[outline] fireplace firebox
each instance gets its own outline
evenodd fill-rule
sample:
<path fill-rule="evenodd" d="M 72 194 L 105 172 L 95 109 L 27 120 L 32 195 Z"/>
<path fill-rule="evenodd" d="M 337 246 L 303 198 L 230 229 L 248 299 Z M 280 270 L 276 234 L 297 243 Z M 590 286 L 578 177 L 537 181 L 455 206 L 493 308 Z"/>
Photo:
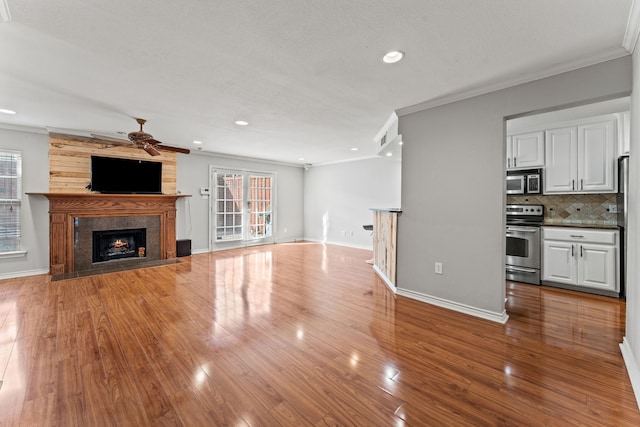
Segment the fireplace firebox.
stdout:
<path fill-rule="evenodd" d="M 101 230 L 93 231 L 93 262 L 96 263 L 126 258 L 141 257 L 146 257 L 146 228 L 140 228 L 138 229 L 110 230 Z"/>

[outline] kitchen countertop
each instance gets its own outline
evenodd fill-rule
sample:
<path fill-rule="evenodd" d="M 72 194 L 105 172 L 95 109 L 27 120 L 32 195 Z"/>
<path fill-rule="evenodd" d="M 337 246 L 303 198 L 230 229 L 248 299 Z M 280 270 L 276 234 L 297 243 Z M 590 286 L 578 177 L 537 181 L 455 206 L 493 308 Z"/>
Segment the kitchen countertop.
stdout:
<path fill-rule="evenodd" d="M 370 210 L 374 211 L 391 212 L 402 212 L 401 208 L 370 208 Z"/>
<path fill-rule="evenodd" d="M 584 221 L 575 223 L 545 220 L 542 225 L 543 226 L 563 227 L 580 228 L 606 229 L 616 230 L 620 227 L 616 224 L 607 224 L 601 221 L 599 222 L 593 222 L 589 223 Z"/>

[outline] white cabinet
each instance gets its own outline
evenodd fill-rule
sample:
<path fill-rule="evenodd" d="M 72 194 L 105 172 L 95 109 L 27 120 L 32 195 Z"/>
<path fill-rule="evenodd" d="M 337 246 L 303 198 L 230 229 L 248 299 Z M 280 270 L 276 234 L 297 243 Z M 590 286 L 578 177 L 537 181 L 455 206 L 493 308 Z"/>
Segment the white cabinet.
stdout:
<path fill-rule="evenodd" d="M 619 147 L 618 149 L 619 155 L 629 154 L 630 150 L 630 112 L 626 111 L 618 114 L 618 131 Z"/>
<path fill-rule="evenodd" d="M 577 125 L 547 130 L 545 134 L 545 165 L 544 194 L 563 193 L 609 193 L 617 191 L 617 163 L 616 159 L 617 143 L 616 135 L 617 131 L 617 122 L 616 118 L 611 118 Z"/>
<path fill-rule="evenodd" d="M 540 168 L 544 166 L 544 132 L 540 131 L 507 136 L 507 170 L 520 169 Z"/>
<path fill-rule="evenodd" d="M 613 292 L 619 292 L 618 280 L 619 274 L 618 258 L 619 246 L 619 231 L 563 227 L 543 227 L 543 245 L 542 280 L 562 284 Z"/>

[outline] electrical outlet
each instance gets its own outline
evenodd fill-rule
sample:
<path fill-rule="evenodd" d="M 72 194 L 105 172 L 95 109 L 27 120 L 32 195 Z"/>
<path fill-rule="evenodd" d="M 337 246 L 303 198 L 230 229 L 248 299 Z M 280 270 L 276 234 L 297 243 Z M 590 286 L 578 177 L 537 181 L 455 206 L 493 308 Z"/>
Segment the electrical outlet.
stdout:
<path fill-rule="evenodd" d="M 616 213 L 618 212 L 617 205 L 613 204 L 609 204 L 611 205 L 608 205 L 608 209 L 609 213 Z"/>
<path fill-rule="evenodd" d="M 435 274 L 443 275 L 443 264 L 440 262 L 436 262 L 435 265 Z"/>

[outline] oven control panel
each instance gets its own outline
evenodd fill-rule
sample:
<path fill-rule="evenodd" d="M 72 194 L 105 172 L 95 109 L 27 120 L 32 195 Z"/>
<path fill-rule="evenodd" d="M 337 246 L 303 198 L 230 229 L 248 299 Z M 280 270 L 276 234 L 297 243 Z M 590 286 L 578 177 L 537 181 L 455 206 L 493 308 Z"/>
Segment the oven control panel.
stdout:
<path fill-rule="evenodd" d="M 529 216 L 544 216 L 544 205 L 507 205 L 506 208 L 506 215 Z"/>

